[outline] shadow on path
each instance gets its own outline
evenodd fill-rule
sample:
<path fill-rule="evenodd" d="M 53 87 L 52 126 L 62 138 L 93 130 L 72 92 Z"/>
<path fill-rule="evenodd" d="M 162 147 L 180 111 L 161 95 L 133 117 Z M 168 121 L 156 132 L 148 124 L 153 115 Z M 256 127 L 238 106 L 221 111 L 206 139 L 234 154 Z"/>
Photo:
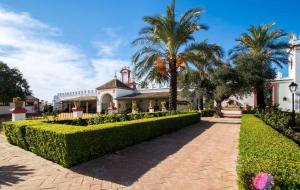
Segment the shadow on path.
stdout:
<path fill-rule="evenodd" d="M 26 169 L 25 166 L 13 165 L 8 165 L 6 166 L 0 166 L 0 188 L 2 184 L 3 185 L 10 186 L 19 182 L 20 181 L 25 181 L 20 177 L 25 176 L 33 173 L 31 169 Z"/>
<path fill-rule="evenodd" d="M 72 171 L 99 179 L 108 181 L 126 186 L 133 184 L 136 181 L 144 174 L 169 156 L 175 153 L 182 148 L 182 147 L 209 128 L 214 124 L 214 122 L 202 121 L 194 125 L 189 126 L 172 133 L 161 136 L 150 141 L 143 142 L 143 143 L 128 147 L 120 151 L 115 154 L 110 154 L 105 156 L 71 168 Z"/>

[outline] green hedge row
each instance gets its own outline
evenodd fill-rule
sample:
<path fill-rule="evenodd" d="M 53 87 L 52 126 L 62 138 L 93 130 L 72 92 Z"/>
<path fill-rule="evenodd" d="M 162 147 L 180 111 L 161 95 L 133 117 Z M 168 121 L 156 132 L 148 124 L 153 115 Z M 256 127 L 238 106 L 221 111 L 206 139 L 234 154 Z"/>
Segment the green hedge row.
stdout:
<path fill-rule="evenodd" d="M 183 114 L 161 117 L 128 121 L 123 122 L 109 123 L 97 125 L 79 126 L 66 125 L 62 124 L 52 124 L 41 121 L 35 121 L 29 122 L 25 121 L 21 122 L 10 122 L 4 123 L 5 132 L 9 141 L 10 142 L 21 147 L 29 150 L 40 156 L 53 161 L 67 167 L 101 156 L 105 154 L 158 136 L 189 125 L 196 123 L 200 120 L 200 113 L 190 113 L 188 114 Z"/>
<path fill-rule="evenodd" d="M 266 172 L 271 173 L 274 177 L 275 185 L 274 189 L 279 189 L 300 190 L 300 149 L 298 145 L 275 130 L 253 115 L 243 115 L 240 133 L 239 153 L 238 162 L 238 173 L 240 189 L 246 189 L 248 190 L 253 189 L 252 184 L 253 177 L 260 172 Z"/>
<path fill-rule="evenodd" d="M 215 112 L 215 110 L 213 109 L 207 109 L 205 110 L 201 110 L 201 116 L 204 117 L 210 117 L 214 116 Z"/>
<path fill-rule="evenodd" d="M 292 116 L 290 112 L 284 112 L 275 107 L 260 111 L 257 115 L 267 124 L 274 128 L 275 129 L 289 138 L 293 140 L 300 145 L 300 134 L 293 130 L 292 127 Z"/>

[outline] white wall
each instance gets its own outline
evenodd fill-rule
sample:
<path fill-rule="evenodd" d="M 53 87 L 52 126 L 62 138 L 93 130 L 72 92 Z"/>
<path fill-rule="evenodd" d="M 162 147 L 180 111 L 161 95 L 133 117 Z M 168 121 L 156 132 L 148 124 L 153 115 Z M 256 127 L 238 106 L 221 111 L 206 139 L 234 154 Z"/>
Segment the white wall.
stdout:
<path fill-rule="evenodd" d="M 0 115 L 5 115 L 10 114 L 10 110 L 14 108 L 14 103 L 10 103 L 10 105 L 8 106 L 0 106 Z M 38 112 L 34 110 L 34 106 L 24 106 L 26 104 L 23 104 L 23 107 L 27 110 L 27 113 L 36 113 Z"/>
<path fill-rule="evenodd" d="M 290 85 L 291 81 L 286 81 L 288 82 L 279 82 L 278 85 L 278 103 L 280 108 L 285 111 L 291 111 L 292 109 L 292 95 L 290 91 L 288 86 Z M 285 99 L 287 100 L 284 100 Z"/>

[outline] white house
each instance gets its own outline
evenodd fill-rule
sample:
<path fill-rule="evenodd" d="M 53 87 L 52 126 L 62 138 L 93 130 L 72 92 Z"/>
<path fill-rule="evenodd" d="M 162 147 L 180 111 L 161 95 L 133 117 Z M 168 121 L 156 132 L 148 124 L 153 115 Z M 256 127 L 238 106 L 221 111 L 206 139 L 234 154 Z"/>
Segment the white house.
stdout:
<path fill-rule="evenodd" d="M 123 67 L 120 72 L 120 76 L 119 80 L 116 75 L 112 80 L 96 88 L 96 89 L 72 92 L 58 93 L 54 98 L 53 104 L 54 108 L 62 111 L 63 112 L 71 112 L 74 105 L 74 101 L 81 101 L 81 106 L 86 113 L 107 113 L 110 111 L 117 113 L 126 112 L 131 112 L 132 108 L 132 102 L 135 101 L 139 110 L 140 111 L 145 112 L 149 111 L 149 106 L 153 107 L 154 111 L 158 111 L 163 109 L 162 102 L 165 102 L 166 109 L 168 109 L 169 103 L 169 88 L 160 86 L 149 89 L 144 89 L 138 88 L 134 80 L 131 75 L 131 70 L 127 67 Z M 178 97 L 178 101 L 177 103 L 178 109 L 184 109 L 188 107 L 188 102 L 184 99 Z M 196 103 L 194 102 L 193 106 L 196 106 Z"/>

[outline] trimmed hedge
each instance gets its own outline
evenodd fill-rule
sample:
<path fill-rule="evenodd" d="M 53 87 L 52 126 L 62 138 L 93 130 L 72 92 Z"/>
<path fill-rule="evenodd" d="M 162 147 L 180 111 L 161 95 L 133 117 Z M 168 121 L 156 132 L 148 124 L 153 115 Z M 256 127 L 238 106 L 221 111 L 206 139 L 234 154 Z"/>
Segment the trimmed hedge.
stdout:
<path fill-rule="evenodd" d="M 207 109 L 205 110 L 201 110 L 201 116 L 204 117 L 210 117 L 215 116 L 213 115 L 217 112 L 213 109 Z"/>
<path fill-rule="evenodd" d="M 257 114 L 264 122 L 272 127 L 289 138 L 293 140 L 298 144 L 300 145 L 300 133 L 298 133 L 292 129 L 292 116 L 290 112 L 284 112 L 280 110 L 276 107 L 273 107 L 265 110 L 263 110 Z"/>
<path fill-rule="evenodd" d="M 10 142 L 21 147 L 29 150 L 40 156 L 53 161 L 67 167 L 89 160 L 96 158 L 110 152 L 116 151 L 125 147 L 131 145 L 147 140 L 183 127 L 196 123 L 200 120 L 200 113 L 190 113 L 188 114 L 181 114 L 154 118 L 134 120 L 130 121 L 83 126 L 76 126 L 60 124 L 51 124 L 40 120 L 29 123 L 15 122 L 10 122 L 4 123 L 5 132 Z M 22 130 L 22 134 L 18 132 Z"/>
<path fill-rule="evenodd" d="M 240 133 L 239 153 L 238 162 L 238 179 L 240 189 L 246 189 L 248 190 L 253 189 L 252 182 L 254 176 L 260 172 L 266 172 L 271 173 L 274 177 L 275 185 L 274 189 L 279 189 L 300 190 L 300 149 L 298 145 L 275 130 L 253 115 L 243 115 Z"/>

